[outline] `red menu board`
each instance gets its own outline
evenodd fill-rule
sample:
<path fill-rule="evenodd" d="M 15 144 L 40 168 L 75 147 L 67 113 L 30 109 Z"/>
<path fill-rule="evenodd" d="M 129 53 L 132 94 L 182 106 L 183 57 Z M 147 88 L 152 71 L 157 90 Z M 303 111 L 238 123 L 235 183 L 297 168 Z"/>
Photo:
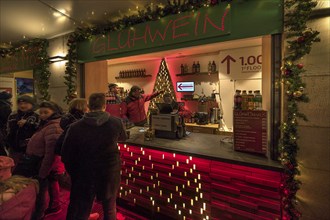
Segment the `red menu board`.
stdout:
<path fill-rule="evenodd" d="M 234 149 L 239 151 L 243 151 L 266 154 L 267 146 L 267 111 L 251 110 L 234 110 Z"/>

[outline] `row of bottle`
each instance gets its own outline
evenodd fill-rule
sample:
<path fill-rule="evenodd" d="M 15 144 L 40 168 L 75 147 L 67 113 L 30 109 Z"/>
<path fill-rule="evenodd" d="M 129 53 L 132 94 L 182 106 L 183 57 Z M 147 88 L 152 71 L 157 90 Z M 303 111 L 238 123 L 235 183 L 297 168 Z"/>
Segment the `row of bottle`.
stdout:
<path fill-rule="evenodd" d="M 138 77 L 142 77 L 146 76 L 146 69 L 132 69 L 134 70 L 130 70 L 120 71 L 119 73 L 119 77 L 122 78 Z"/>
<path fill-rule="evenodd" d="M 199 61 L 195 62 L 194 60 L 192 67 L 192 69 L 191 73 L 199 73 L 200 71 L 200 66 Z M 208 68 L 208 72 L 216 72 L 216 64 L 214 60 L 211 64 L 211 61 L 209 61 Z M 189 68 L 187 64 L 181 64 L 180 68 L 181 70 L 181 74 L 187 73 L 189 72 Z"/>
<path fill-rule="evenodd" d="M 241 94 L 241 90 L 236 90 L 236 92 L 234 98 L 234 109 L 237 110 L 262 110 L 262 95 L 260 94 L 260 90 L 255 90 L 253 95 L 253 93 L 252 90 L 248 91 L 248 94 L 244 89 Z"/>

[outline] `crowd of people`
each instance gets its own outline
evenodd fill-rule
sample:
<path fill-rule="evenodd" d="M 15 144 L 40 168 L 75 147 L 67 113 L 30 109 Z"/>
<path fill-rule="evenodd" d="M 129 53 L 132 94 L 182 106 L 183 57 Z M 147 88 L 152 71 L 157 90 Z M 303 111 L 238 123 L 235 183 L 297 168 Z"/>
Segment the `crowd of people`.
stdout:
<path fill-rule="evenodd" d="M 118 85 L 111 83 L 107 94 L 103 93 L 92 93 L 88 99 L 76 98 L 70 102 L 68 112 L 65 114 L 59 105 L 51 101 L 44 101 L 38 104 L 33 98 L 27 95 L 17 97 L 17 111 L 11 113 L 11 95 L 6 92 L 0 92 L 0 199 L 0 216 L 5 216 L 9 219 L 33 219 L 38 220 L 57 213 L 61 212 L 60 192 L 59 179 L 67 174 L 70 178 L 70 200 L 66 220 L 83 220 L 91 219 L 95 215 L 90 213 L 95 198 L 102 204 L 104 219 L 116 219 L 116 198 L 120 183 L 121 161 L 117 143 L 126 139 L 126 133 L 123 121 L 128 120 L 138 126 L 143 126 L 147 121 L 144 103 L 163 93 L 161 90 L 149 95 L 141 94 L 141 89 L 137 86 L 132 87 L 127 97 L 122 101 L 118 95 Z M 110 99 L 110 104 L 119 104 L 121 110 L 118 118 L 105 111 Z M 16 203 L 27 203 L 31 205 L 14 205 L 30 208 L 25 210 L 9 208 L 11 197 L 16 197 Z M 171 102 L 173 100 L 166 100 L 169 96 L 165 94 L 165 101 Z M 48 194 L 50 200 L 46 200 Z"/>

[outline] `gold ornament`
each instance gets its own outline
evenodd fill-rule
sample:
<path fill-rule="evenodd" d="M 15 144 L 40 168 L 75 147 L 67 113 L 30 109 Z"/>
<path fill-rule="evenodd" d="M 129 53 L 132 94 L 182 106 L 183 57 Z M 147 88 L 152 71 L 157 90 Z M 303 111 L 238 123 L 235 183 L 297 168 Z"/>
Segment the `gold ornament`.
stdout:
<path fill-rule="evenodd" d="M 300 91 L 296 91 L 292 94 L 295 95 L 293 96 L 297 98 L 302 96 L 302 92 Z"/>
<path fill-rule="evenodd" d="M 288 61 L 286 62 L 287 66 L 292 66 L 292 62 L 290 61 Z"/>
<path fill-rule="evenodd" d="M 289 91 L 286 91 L 287 96 L 288 95 L 292 95 L 292 92 L 288 90 Z"/>
<path fill-rule="evenodd" d="M 303 92 L 304 91 L 304 87 L 300 86 L 302 87 L 299 87 L 299 91 Z"/>

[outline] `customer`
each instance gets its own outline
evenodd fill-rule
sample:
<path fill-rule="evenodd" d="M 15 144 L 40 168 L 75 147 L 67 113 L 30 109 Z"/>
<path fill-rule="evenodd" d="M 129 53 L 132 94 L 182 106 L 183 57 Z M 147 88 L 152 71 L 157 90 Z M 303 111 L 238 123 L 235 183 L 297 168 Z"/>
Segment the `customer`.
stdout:
<path fill-rule="evenodd" d="M 7 136 L 7 123 L 8 117 L 11 113 L 12 112 L 10 99 L 12 98 L 12 95 L 9 93 L 5 91 L 1 92 L 0 93 L 0 155 L 7 156 L 7 154 L 5 150 L 6 144 L 5 140 Z"/>
<path fill-rule="evenodd" d="M 35 99 L 27 95 L 23 95 L 17 98 L 17 105 L 18 111 L 10 115 L 8 121 L 8 125 L 9 131 L 7 141 L 9 145 L 9 149 L 10 157 L 14 159 L 15 165 L 21 159 L 26 150 L 27 144 L 29 140 L 36 131 L 39 123 L 39 115 L 34 112 L 36 105 Z"/>
<path fill-rule="evenodd" d="M 33 135 L 28 143 L 26 153 L 21 162 L 17 166 L 14 171 L 14 175 L 22 175 L 28 177 L 34 177 L 38 179 L 40 188 L 36 203 L 36 210 L 34 219 L 40 219 L 44 216 L 59 213 L 61 209 L 59 197 L 59 185 L 56 179 L 56 175 L 64 172 L 64 168 L 59 158 L 54 155 L 56 142 L 63 130 L 61 129 L 59 124 L 62 113 L 61 108 L 56 103 L 49 101 L 45 101 L 40 104 L 40 108 L 39 112 L 41 121 L 37 132 Z M 45 211 L 46 205 L 46 198 L 47 190 L 48 189 L 50 198 L 48 207 Z"/>
<path fill-rule="evenodd" d="M 11 170 L 14 165 L 14 162 L 12 158 L 4 156 L 0 156 L 0 220 L 13 220 L 17 219 L 24 220 L 31 220 L 32 213 L 35 208 L 35 203 L 38 190 L 38 181 L 33 179 L 20 176 L 11 176 Z"/>
<path fill-rule="evenodd" d="M 188 110 L 184 108 L 184 106 L 177 102 L 173 99 L 171 94 L 170 93 L 166 93 L 163 95 L 163 99 L 164 103 L 171 104 L 173 108 L 173 110 L 178 111 L 178 113 L 181 117 L 186 118 L 190 118 L 192 117 L 192 113 Z"/>
<path fill-rule="evenodd" d="M 69 208 L 68 206 L 67 220 L 84 220 L 88 218 L 96 194 L 96 199 L 102 202 L 104 216 L 104 220 L 116 220 L 116 197 L 120 184 L 120 176 L 121 162 L 119 152 L 117 145 L 117 140 L 126 140 L 126 134 L 120 119 L 109 115 L 105 110 L 105 94 L 101 93 L 93 93 L 89 98 L 89 106 L 90 112 L 85 114 L 82 119 L 72 124 L 69 128 L 62 147 L 62 159 L 65 165 L 66 170 L 70 174 L 72 182 Z"/>
<path fill-rule="evenodd" d="M 123 112 L 124 118 L 126 117 L 137 126 L 142 126 L 147 122 L 146 111 L 145 113 L 144 103 L 156 97 L 160 94 L 164 92 L 163 91 L 159 91 L 154 93 L 150 95 L 142 95 L 141 92 L 141 88 L 137 86 L 132 86 L 129 93 L 128 97 L 125 99 L 123 107 Z"/>
<path fill-rule="evenodd" d="M 64 139 L 65 136 L 68 128 L 71 124 L 81 119 L 88 110 L 87 102 L 86 99 L 81 98 L 77 98 L 72 100 L 69 104 L 69 110 L 67 114 L 63 115 L 60 121 L 60 125 L 61 127 L 64 131 L 57 140 L 55 153 L 58 155 L 61 155 L 61 150 Z"/>

